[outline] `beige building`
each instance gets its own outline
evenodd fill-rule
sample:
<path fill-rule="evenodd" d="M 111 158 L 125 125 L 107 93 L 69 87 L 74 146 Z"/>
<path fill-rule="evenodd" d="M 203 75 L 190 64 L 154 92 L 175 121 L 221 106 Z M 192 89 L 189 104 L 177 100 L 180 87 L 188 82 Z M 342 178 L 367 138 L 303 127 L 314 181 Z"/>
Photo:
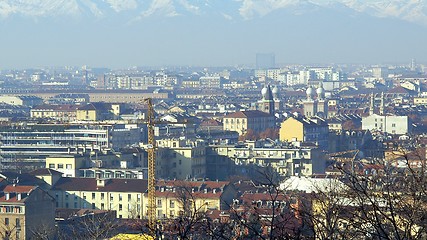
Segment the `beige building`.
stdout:
<path fill-rule="evenodd" d="M 163 139 L 156 141 L 159 148 L 157 154 L 157 175 L 161 178 L 190 179 L 191 178 L 206 178 L 206 148 L 204 140 L 194 140 L 175 138 L 170 139 Z"/>
<path fill-rule="evenodd" d="M 113 210 L 117 212 L 117 218 L 143 218 L 146 216 L 148 200 L 146 192 L 147 190 L 147 181 L 139 179 L 104 179 L 82 178 L 60 178 L 51 191 L 56 200 L 56 207 L 63 208 Z M 190 211 L 195 207 L 198 212 L 202 212 L 215 209 L 220 210 L 227 208 L 235 195 L 235 190 L 228 182 L 206 181 L 166 181 L 158 180 L 156 190 L 156 213 L 158 218 L 172 218 L 186 213 L 184 210 L 189 206 L 185 204 L 192 204 Z"/>
<path fill-rule="evenodd" d="M 230 182 L 223 181 L 188 181 L 175 180 L 171 181 L 157 181 L 156 200 L 157 214 L 158 218 L 174 218 L 186 214 L 191 211 L 204 212 L 211 210 L 223 210 L 228 209 L 231 204 L 232 200 L 236 195 L 236 191 Z"/>
<path fill-rule="evenodd" d="M 47 192 L 36 186 L 26 186 L 11 184 L 9 184 L 2 187 L 0 195 L 0 234 L 3 239 L 32 239 L 35 233 L 39 231 L 53 231 L 55 227 L 55 208 L 53 199 Z"/>
<path fill-rule="evenodd" d="M 138 179 L 106 179 L 84 178 L 60 178 L 54 185 L 51 191 L 51 195 L 55 197 L 57 208 L 90 209 L 111 210 L 115 210 L 118 218 L 141 218 L 143 215 L 143 195 L 147 190 L 147 181 Z"/>
<path fill-rule="evenodd" d="M 71 155 L 59 155 L 46 157 L 46 168 L 55 170 L 60 172 L 66 177 L 77 177 L 78 175 L 78 171 L 79 169 L 87 167 L 87 158 L 83 156 L 79 155 L 69 154 Z"/>
<path fill-rule="evenodd" d="M 239 133 L 239 135 L 243 135 L 250 129 L 258 133 L 270 128 L 275 128 L 274 116 L 264 112 L 256 110 L 251 110 L 249 111 L 242 111 L 236 112 L 226 115 L 223 119 L 223 130 L 228 131 L 235 131 Z"/>
<path fill-rule="evenodd" d="M 285 177 L 297 175 L 300 176 L 310 176 L 314 174 L 323 174 L 325 170 L 325 158 L 320 149 L 316 147 L 303 147 L 297 144 L 294 147 L 293 145 L 278 147 L 265 147 L 249 144 L 244 146 L 226 145 L 218 145 L 210 146 L 211 150 L 216 155 L 228 157 L 237 167 L 252 166 L 266 167 L 268 166 L 272 167 L 278 174 Z"/>
<path fill-rule="evenodd" d="M 42 119 L 53 119 L 66 122 L 71 121 L 75 121 L 76 119 L 76 115 L 78 106 L 76 105 L 50 105 L 44 104 L 46 105 L 42 105 L 36 106 L 30 110 L 30 114 L 31 118 Z"/>

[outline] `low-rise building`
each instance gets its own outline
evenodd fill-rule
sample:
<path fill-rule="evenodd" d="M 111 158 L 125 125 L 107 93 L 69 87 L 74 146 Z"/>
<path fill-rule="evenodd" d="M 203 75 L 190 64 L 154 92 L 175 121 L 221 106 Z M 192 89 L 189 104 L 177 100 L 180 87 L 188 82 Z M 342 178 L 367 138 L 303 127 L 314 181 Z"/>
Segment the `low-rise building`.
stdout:
<path fill-rule="evenodd" d="M 281 141 L 290 142 L 298 141 L 305 142 L 314 143 L 322 149 L 327 149 L 328 145 L 328 135 L 329 131 L 327 122 L 320 118 L 298 118 L 290 117 L 282 122 L 280 129 L 279 137 Z"/>
<path fill-rule="evenodd" d="M 55 120 L 67 122 L 76 120 L 76 115 L 78 106 L 76 105 L 50 105 L 44 104 L 46 105 L 40 105 L 36 106 L 30 110 L 30 116 L 31 118 L 40 119 L 53 119 Z"/>
<path fill-rule="evenodd" d="M 29 186 L 10 184 L 1 187 L 0 194 L 0 208 L 1 226 L 0 231 L 3 239 L 32 239 L 37 233 L 41 234 L 42 233 L 54 233 L 55 223 L 55 207 L 53 197 L 39 187 L 35 186 Z"/>
<path fill-rule="evenodd" d="M 157 157 L 157 175 L 161 178 L 190 179 L 191 178 L 206 178 L 206 143 L 202 140 L 194 140 L 178 138 L 168 138 L 166 139 L 161 139 L 157 141 L 158 148 Z"/>
<path fill-rule="evenodd" d="M 247 111 L 242 111 L 236 112 L 226 115 L 223 119 L 223 129 L 227 131 L 235 131 L 239 133 L 239 135 L 244 135 L 249 130 L 259 133 L 264 131 L 270 128 L 275 128 L 275 122 L 274 116 L 264 112 L 257 110 L 251 110 Z"/>

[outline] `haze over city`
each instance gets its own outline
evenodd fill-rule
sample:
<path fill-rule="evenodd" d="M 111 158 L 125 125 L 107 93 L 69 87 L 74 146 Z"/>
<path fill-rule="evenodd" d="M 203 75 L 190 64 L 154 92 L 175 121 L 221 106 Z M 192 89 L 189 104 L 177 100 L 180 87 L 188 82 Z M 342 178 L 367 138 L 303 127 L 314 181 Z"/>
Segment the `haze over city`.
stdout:
<path fill-rule="evenodd" d="M 353 1 L 335 0 L 331 1 L 319 0 L 304 1 L 298 0 L 279 0 L 259 1 L 251 0 L 217 1 L 202 0 L 194 1 L 179 0 L 127 1 L 102 0 L 72 1 L 68 0 L 44 1 L 28 0 L 24 1 L 7 0 L 0 2 L 0 69 L 40 67 L 45 66 L 84 65 L 115 68 L 125 68 L 131 66 L 184 66 L 188 65 L 207 66 L 233 66 L 240 65 L 253 66 L 256 52 L 274 52 L 277 64 L 299 63 L 303 64 L 356 63 L 406 63 L 413 57 L 420 63 L 426 62 L 427 50 L 423 47 L 427 34 L 426 1 L 407 1 L 403 0 L 387 1 Z"/>

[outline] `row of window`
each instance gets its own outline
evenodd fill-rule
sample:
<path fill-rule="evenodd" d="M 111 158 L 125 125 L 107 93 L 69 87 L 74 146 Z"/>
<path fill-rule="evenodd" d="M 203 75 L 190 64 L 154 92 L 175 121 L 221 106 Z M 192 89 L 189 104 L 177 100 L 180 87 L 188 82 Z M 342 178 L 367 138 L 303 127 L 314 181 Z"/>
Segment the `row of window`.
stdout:
<path fill-rule="evenodd" d="M 100 199 L 103 200 L 105 199 L 105 193 L 101 192 L 100 195 Z M 118 200 L 121 201 L 123 200 L 123 194 L 118 194 Z M 96 197 L 96 193 L 92 192 L 94 193 L 91 193 L 91 198 L 93 201 Z M 130 201 L 132 200 L 132 194 L 128 194 L 127 198 L 129 202 Z M 67 202 L 69 198 L 69 194 L 67 192 L 65 195 L 65 199 Z M 114 201 L 114 195 L 112 194 L 110 194 L 110 201 Z M 137 194 L 137 201 L 140 201 L 141 199 L 141 198 L 140 194 Z M 86 200 L 87 198 L 86 194 L 84 192 L 83 197 L 83 199 Z M 74 200 L 77 201 L 78 197 L 77 195 L 74 195 Z M 56 194 L 56 198 L 58 199 L 58 194 Z"/>
<path fill-rule="evenodd" d="M 64 169 L 64 164 L 57 164 L 57 168 L 56 169 Z M 56 164 L 51 163 L 50 165 L 49 163 L 49 168 L 54 169 L 55 169 L 55 165 Z M 66 164 L 66 169 L 72 169 L 72 164 Z"/>
<path fill-rule="evenodd" d="M 0 206 L 0 213 L 23 213 L 23 208 L 19 206 Z"/>

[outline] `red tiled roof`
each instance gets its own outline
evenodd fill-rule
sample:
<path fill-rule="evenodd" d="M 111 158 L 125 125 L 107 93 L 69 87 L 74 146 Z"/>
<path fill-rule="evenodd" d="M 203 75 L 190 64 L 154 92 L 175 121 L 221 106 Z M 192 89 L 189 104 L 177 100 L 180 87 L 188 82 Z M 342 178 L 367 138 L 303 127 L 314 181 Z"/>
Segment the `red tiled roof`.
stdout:
<path fill-rule="evenodd" d="M 3 192 L 16 193 L 27 193 L 37 187 L 34 186 L 18 186 L 20 185 L 15 186 L 11 185 L 7 185 L 3 190 Z"/>
<path fill-rule="evenodd" d="M 216 120 L 212 119 L 208 119 L 203 121 L 202 121 L 200 125 L 201 126 L 221 126 L 224 125 L 220 122 Z"/>
<path fill-rule="evenodd" d="M 225 116 L 224 118 L 257 118 L 266 117 L 270 117 L 272 116 L 264 112 L 257 110 L 250 110 L 248 111 L 241 111 L 232 113 Z"/>

